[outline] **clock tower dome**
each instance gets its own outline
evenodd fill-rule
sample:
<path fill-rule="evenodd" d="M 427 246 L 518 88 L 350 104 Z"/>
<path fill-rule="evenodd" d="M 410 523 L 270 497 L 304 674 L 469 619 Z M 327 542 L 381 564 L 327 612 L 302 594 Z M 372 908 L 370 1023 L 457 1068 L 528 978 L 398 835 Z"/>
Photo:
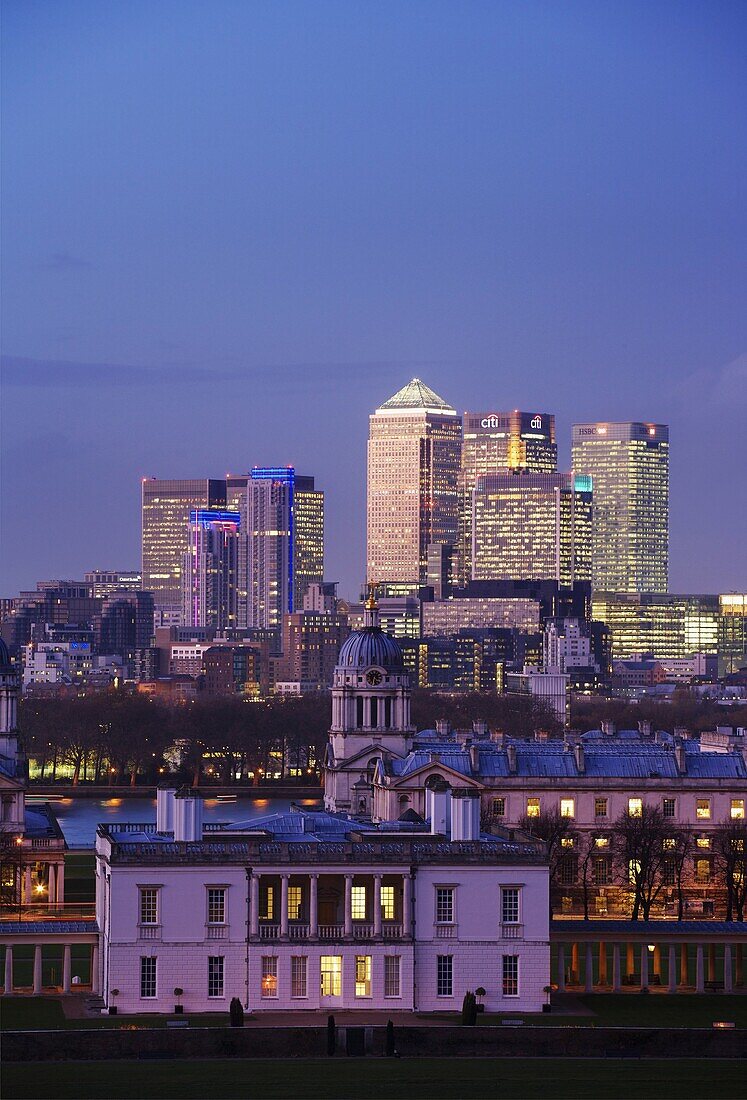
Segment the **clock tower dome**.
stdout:
<path fill-rule="evenodd" d="M 364 613 L 364 628 L 351 634 L 341 647 L 334 675 L 332 693 L 332 718 L 324 770 L 326 808 L 368 816 L 371 811 L 371 786 L 376 760 L 381 757 L 405 757 L 411 748 L 415 731 L 410 718 L 410 683 L 399 644 L 381 629 L 373 585 L 370 585 Z"/>

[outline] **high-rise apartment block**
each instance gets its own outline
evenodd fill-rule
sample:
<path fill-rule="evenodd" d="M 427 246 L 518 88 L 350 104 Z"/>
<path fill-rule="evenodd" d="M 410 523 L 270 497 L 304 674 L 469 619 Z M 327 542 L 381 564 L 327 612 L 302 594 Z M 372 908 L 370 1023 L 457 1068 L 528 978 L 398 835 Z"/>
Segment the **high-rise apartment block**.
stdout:
<path fill-rule="evenodd" d="M 367 473 L 367 576 L 370 583 L 405 582 L 416 586 L 426 582 L 429 546 L 435 542 L 454 546 L 457 540 L 459 505 L 458 492 L 461 446 L 461 418 L 453 408 L 420 380 L 414 379 L 380 406 L 370 418 Z"/>
<path fill-rule="evenodd" d="M 200 510 L 226 509 L 226 481 L 210 479 L 188 479 L 184 480 L 147 478 L 142 480 L 142 588 L 153 593 L 157 616 L 168 625 L 176 625 L 181 618 L 182 604 L 182 569 L 184 556 L 189 546 L 190 512 Z"/>
<path fill-rule="evenodd" d="M 324 494 L 315 488 L 314 478 L 297 475 L 293 467 L 254 467 L 250 473 L 246 488 L 247 536 L 247 627 L 281 631 L 283 617 L 302 605 L 304 593 L 309 584 L 323 582 Z"/>
<path fill-rule="evenodd" d="M 458 551 L 456 565 L 458 579 L 462 584 L 472 578 L 472 511 L 473 493 L 478 477 L 502 473 L 514 469 L 525 469 L 532 472 L 553 472 L 557 467 L 557 445 L 555 441 L 555 416 L 550 414 L 515 411 L 509 412 L 465 412 L 463 419 L 463 435 L 460 480 L 460 521 Z"/>
<path fill-rule="evenodd" d="M 472 580 L 554 580 L 566 587 L 576 582 L 590 580 L 592 533 L 592 479 L 559 472 L 533 473 L 521 467 L 506 473 L 478 476 L 473 493 L 472 537 Z"/>
<path fill-rule="evenodd" d="M 238 512 L 220 510 L 193 510 L 190 514 L 188 548 L 183 558 L 182 579 L 182 622 L 184 626 L 207 627 L 222 631 L 237 626 L 237 597 L 238 547 L 240 520 Z"/>
<path fill-rule="evenodd" d="M 592 585 L 595 590 L 611 592 L 664 593 L 668 586 L 669 443 L 668 426 L 650 423 L 604 423 L 574 424 L 572 432 L 572 457 L 574 475 L 592 477 L 594 493 L 594 511 L 592 561 Z"/>

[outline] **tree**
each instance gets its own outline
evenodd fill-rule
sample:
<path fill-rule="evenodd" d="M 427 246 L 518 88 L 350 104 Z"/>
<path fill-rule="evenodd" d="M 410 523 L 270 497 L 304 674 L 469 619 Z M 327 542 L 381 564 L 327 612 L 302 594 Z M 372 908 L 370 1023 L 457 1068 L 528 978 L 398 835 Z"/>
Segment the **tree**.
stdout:
<path fill-rule="evenodd" d="M 633 891 L 632 920 L 648 920 L 654 903 L 658 898 L 665 886 L 665 863 L 669 850 L 666 842 L 672 837 L 672 827 L 668 826 L 660 808 L 643 803 L 639 813 L 624 812 L 613 825 L 612 843 L 621 885 Z"/>
<path fill-rule="evenodd" d="M 746 872 L 747 848 L 747 822 L 743 819 L 727 819 L 718 826 L 713 835 L 712 842 L 715 869 L 726 891 L 726 920 L 744 921 L 747 898 L 747 876 Z"/>
<path fill-rule="evenodd" d="M 565 860 L 570 857 L 576 859 L 574 848 L 577 841 L 574 830 L 574 823 L 572 818 L 560 814 L 559 809 L 552 809 L 536 817 L 523 816 L 519 822 L 519 828 L 544 842 L 547 850 L 550 874 L 550 910 L 551 916 L 553 911 L 553 891 L 560 886 L 560 872 Z"/>

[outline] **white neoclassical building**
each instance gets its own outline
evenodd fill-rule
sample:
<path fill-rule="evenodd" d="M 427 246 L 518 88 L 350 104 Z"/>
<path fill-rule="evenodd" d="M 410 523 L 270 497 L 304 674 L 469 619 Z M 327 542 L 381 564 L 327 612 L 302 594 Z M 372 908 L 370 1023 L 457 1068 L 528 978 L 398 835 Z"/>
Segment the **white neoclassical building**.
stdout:
<path fill-rule="evenodd" d="M 102 938 L 103 991 L 106 1003 L 122 1012 L 169 1011 L 181 1002 L 187 1011 L 221 1011 L 237 996 L 249 1010 L 360 1009 L 452 1011 L 460 1008 L 465 991 L 483 986 L 487 1011 L 540 1011 L 550 969 L 547 866 L 539 845 L 479 836 L 479 802 L 465 792 L 432 791 L 434 825 L 403 821 L 372 826 L 340 815 L 296 809 L 266 819 L 203 831 L 200 798 L 187 790 L 161 793 L 160 819 L 152 829 L 100 826 L 97 842 L 97 909 Z M 176 812 L 163 808 L 170 800 Z"/>

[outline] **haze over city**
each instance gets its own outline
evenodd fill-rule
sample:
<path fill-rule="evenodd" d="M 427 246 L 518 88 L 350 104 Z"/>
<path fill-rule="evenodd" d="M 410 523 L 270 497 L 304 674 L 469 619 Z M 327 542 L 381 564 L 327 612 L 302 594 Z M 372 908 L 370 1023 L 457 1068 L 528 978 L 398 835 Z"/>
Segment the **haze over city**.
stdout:
<path fill-rule="evenodd" d="M 368 414 L 416 374 L 458 409 L 540 409 L 557 414 L 560 469 L 569 468 L 571 422 L 597 419 L 650 420 L 671 425 L 671 591 L 716 592 L 743 587 L 747 513 L 743 426 L 747 402 L 744 240 L 744 6 L 739 4 L 405 5 L 222 5 L 220 20 L 208 4 L 5 4 L 4 76 L 2 595 L 10 595 L 46 576 L 80 577 L 89 568 L 140 564 L 140 477 L 219 477 L 257 465 L 294 463 L 327 493 L 327 575 L 355 596 L 365 573 L 365 446 Z"/>

